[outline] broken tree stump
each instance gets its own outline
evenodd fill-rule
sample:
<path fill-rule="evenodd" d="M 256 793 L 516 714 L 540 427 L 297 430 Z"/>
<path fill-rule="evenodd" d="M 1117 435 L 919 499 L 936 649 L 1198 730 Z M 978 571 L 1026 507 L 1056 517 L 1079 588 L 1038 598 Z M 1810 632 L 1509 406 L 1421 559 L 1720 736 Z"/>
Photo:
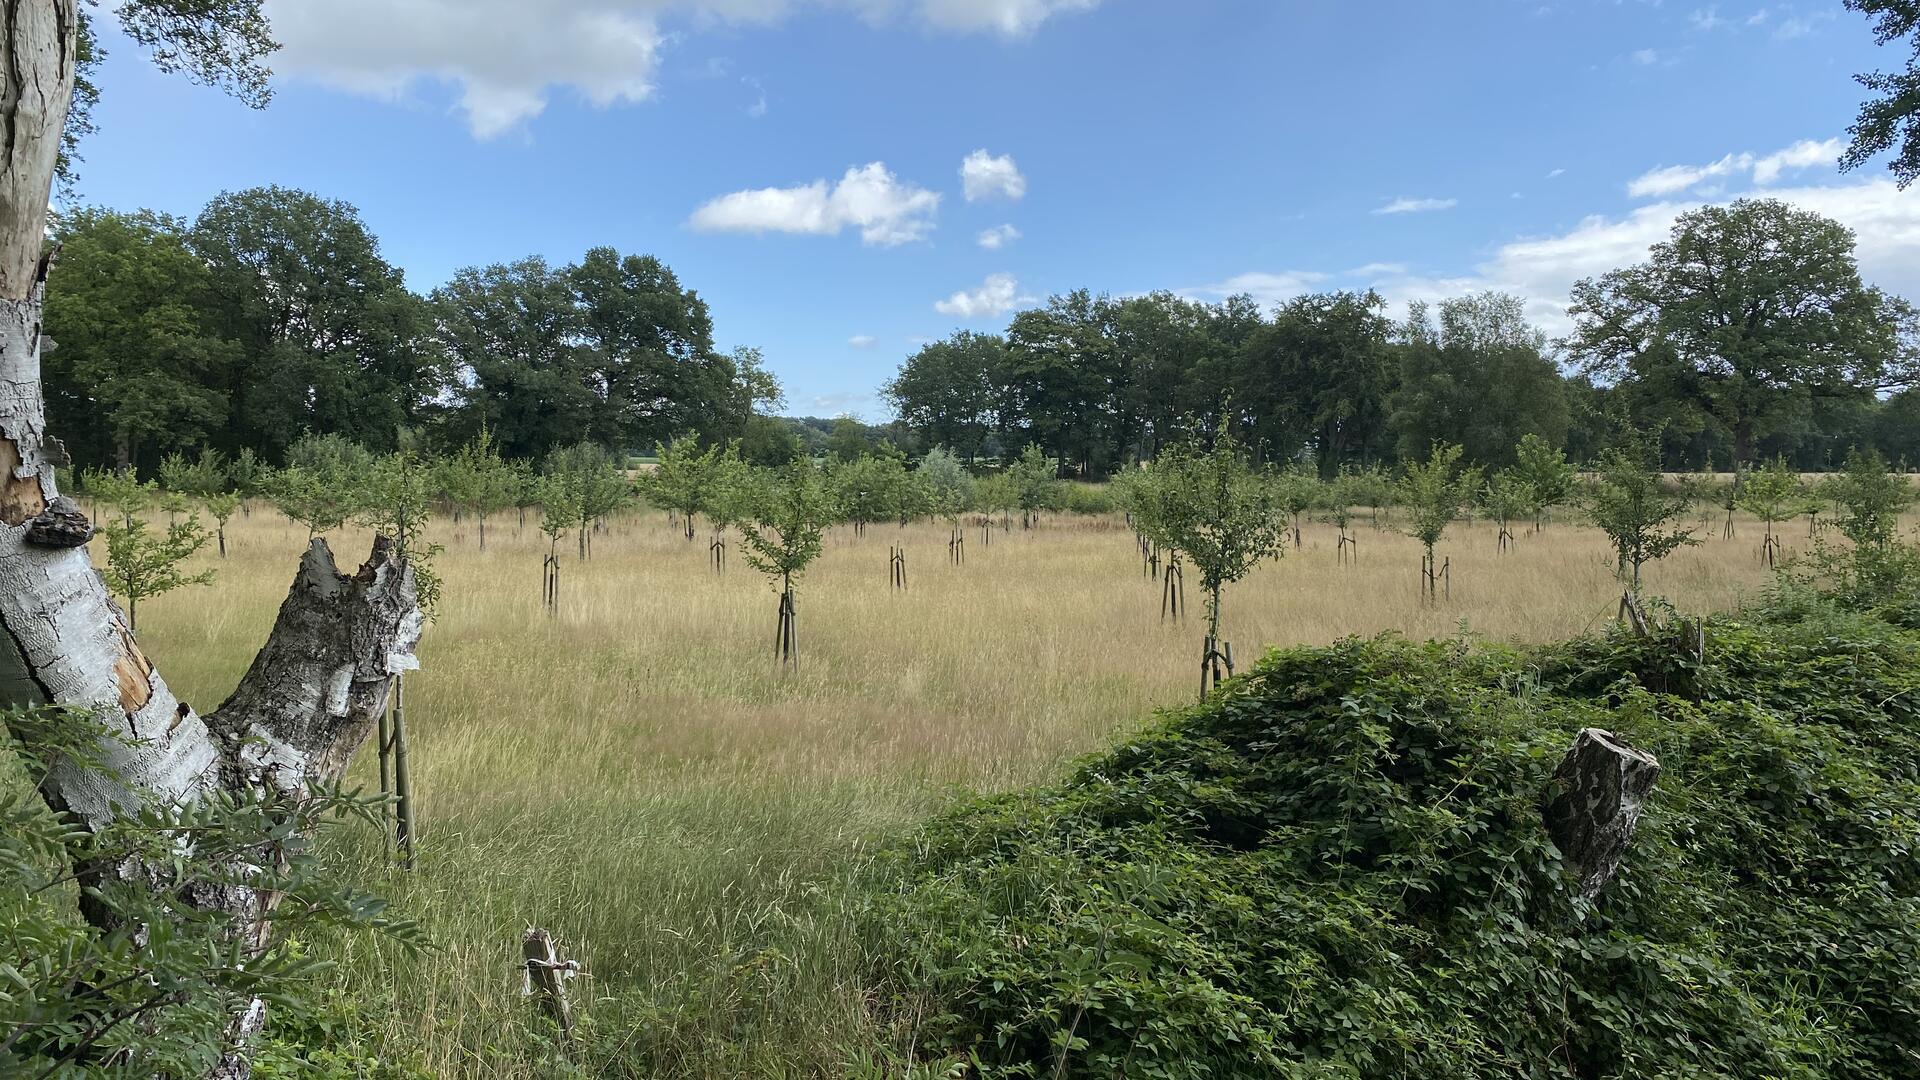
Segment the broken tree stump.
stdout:
<path fill-rule="evenodd" d="M 1613 878 L 1630 844 L 1645 802 L 1661 769 L 1657 759 L 1610 732 L 1596 728 L 1584 728 L 1556 770 L 1543 807 L 1544 824 L 1568 867 L 1576 874 L 1581 895 L 1590 900 L 1597 896 Z"/>
<path fill-rule="evenodd" d="M 566 982 L 579 972 L 581 967 L 577 961 L 563 960 L 550 933 L 544 929 L 531 927 L 523 934 L 523 996 L 537 996 L 542 1010 L 560 1029 L 563 1035 L 570 1037 L 572 1033 L 571 1013 L 566 993 Z"/>

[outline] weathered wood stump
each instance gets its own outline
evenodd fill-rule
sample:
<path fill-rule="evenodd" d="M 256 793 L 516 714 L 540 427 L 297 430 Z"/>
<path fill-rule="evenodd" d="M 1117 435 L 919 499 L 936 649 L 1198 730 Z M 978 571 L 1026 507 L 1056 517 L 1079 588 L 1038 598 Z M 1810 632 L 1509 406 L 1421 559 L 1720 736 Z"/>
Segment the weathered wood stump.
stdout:
<path fill-rule="evenodd" d="M 1580 731 L 1573 746 L 1557 768 L 1545 799 L 1544 816 L 1546 827 L 1568 867 L 1577 875 L 1580 893 L 1589 900 L 1597 896 L 1612 879 L 1631 842 L 1646 799 L 1661 769 L 1657 759 L 1608 731 L 1588 727 Z"/>
<path fill-rule="evenodd" d="M 524 971 L 523 995 L 538 997 L 541 1010 L 558 1025 L 563 1035 L 571 1036 L 572 1021 L 565 983 L 581 970 L 578 962 L 563 960 L 549 932 L 544 929 L 530 927 L 523 936 Z"/>

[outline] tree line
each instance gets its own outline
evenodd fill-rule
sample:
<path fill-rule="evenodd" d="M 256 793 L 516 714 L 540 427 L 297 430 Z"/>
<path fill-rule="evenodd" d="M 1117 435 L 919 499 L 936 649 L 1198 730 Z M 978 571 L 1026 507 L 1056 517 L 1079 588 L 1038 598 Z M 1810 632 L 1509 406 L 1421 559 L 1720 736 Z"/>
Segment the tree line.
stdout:
<path fill-rule="evenodd" d="M 336 435 L 379 452 L 392 451 L 407 428 L 436 446 L 458 446 L 485 429 L 509 457 L 538 458 L 554 448 L 588 442 L 619 453 L 689 429 L 709 440 L 746 437 L 759 409 L 779 403 L 780 390 L 753 349 L 718 350 L 707 304 L 657 259 L 599 246 L 565 267 L 536 258 L 465 270 L 425 296 L 410 289 L 352 206 L 293 189 L 264 187 L 220 195 L 190 221 L 146 211 L 78 210 L 55 218 L 58 271 L 48 277 L 44 330 L 51 343 L 43 363 L 49 419 L 76 466 L 131 468 L 150 475 L 168 453 L 209 448 L 231 457 L 246 449 L 277 466 L 301 435 Z"/>
<path fill-rule="evenodd" d="M 1804 471 L 1836 468 L 1852 446 L 1872 447 L 1896 463 L 1920 464 L 1920 392 L 1915 391 L 1917 320 L 1910 304 L 1861 280 L 1851 232 L 1834 221 L 1775 200 L 1746 200 L 1683 215 L 1646 261 L 1577 283 L 1568 304 L 1573 330 L 1555 341 L 1529 322 L 1520 299 L 1494 291 L 1414 305 L 1397 321 L 1375 291 L 1302 295 L 1265 313 L 1246 295 L 1208 304 L 1164 292 L 1119 298 L 1074 291 L 1014 315 L 1003 334 L 961 331 L 914 352 L 884 389 L 905 428 L 926 445 L 947 445 L 969 459 L 1006 456 L 1033 442 L 1065 468 L 1091 478 L 1110 474 L 1188 435 L 1192 417 L 1214 417 L 1225 404 L 1256 461 L 1310 460 L 1324 478 L 1346 466 L 1421 460 L 1435 443 L 1459 445 L 1475 465 L 1505 466 L 1523 435 L 1536 435 L 1584 463 L 1642 431 L 1659 430 L 1658 459 L 1666 469 L 1730 468 L 1780 456 Z"/>

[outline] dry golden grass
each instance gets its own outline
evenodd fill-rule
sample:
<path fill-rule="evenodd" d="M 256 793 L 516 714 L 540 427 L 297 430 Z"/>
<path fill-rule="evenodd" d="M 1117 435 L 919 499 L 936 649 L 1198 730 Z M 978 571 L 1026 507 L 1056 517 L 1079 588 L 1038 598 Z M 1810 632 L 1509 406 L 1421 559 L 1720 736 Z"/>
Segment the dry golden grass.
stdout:
<path fill-rule="evenodd" d="M 414 875 L 384 875 L 377 838 L 351 833 L 337 843 L 357 875 L 424 922 L 439 951 L 411 959 L 363 942 L 325 944 L 358 994 L 390 992 L 397 1006 L 378 1023 L 386 1052 L 414 1052 L 438 1076 L 519 1076 L 535 1069 L 515 967 L 519 930 L 546 924 L 589 966 L 590 1020 L 645 1049 L 646 1075 L 839 1075 L 875 1037 L 860 992 L 872 941 L 833 911 L 837 885 L 856 872 L 864 845 L 900 832 L 965 789 L 1000 789 L 1055 776 L 1063 763 L 1197 694 L 1201 599 L 1190 578 L 1186 623 L 1164 622 L 1131 535 L 1118 519 L 1051 519 L 1032 533 L 968 530 L 965 566 L 947 566 L 944 526 L 836 530 L 798 590 L 800 672 L 783 678 L 771 663 L 776 593 L 736 557 L 721 578 L 708 571 L 705 532 L 690 544 L 657 513 L 616 520 L 582 564 L 563 543 L 562 604 L 553 618 L 539 604 L 540 534 L 496 518 L 482 554 L 468 524 L 437 523 L 445 596 L 408 684 L 422 861 Z M 1339 565 L 1330 526 L 1308 525 L 1304 546 L 1227 590 L 1223 629 L 1246 664 L 1265 646 L 1381 632 L 1539 641 L 1599 628 L 1613 614 L 1620 590 L 1604 538 L 1588 527 L 1554 523 L 1500 556 L 1489 524 L 1455 525 L 1439 548 L 1453 566 L 1451 601 L 1425 608 L 1417 601 L 1418 545 L 1362 520 L 1358 566 Z M 231 550 L 216 584 L 144 603 L 141 636 L 176 690 L 201 710 L 219 704 L 267 631 L 306 536 L 277 515 L 261 509 L 230 528 Z M 1717 520 L 1703 543 L 1650 568 L 1647 587 L 1689 610 L 1727 610 L 1763 584 L 1758 523 L 1742 521 L 1738 540 L 1720 540 Z M 905 542 L 910 589 L 888 590 L 887 546 Z M 342 562 L 365 555 L 364 534 L 335 538 Z M 1804 544 L 1804 525 L 1787 524 L 1790 544 Z M 355 776 L 371 781 L 367 750 Z"/>

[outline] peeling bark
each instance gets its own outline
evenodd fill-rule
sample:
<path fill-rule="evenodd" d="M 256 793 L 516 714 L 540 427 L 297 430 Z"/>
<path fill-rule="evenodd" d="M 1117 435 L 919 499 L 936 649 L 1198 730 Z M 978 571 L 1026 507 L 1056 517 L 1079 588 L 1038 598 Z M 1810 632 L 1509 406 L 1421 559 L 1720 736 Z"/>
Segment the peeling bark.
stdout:
<path fill-rule="evenodd" d="M 56 765 L 41 786 L 49 805 L 98 830 L 135 802 L 184 807 L 218 793 L 263 790 L 297 797 L 314 781 L 334 781 L 376 722 L 395 674 L 410 667 L 422 624 L 412 573 L 383 538 L 356 574 L 342 576 L 324 542 L 311 543 L 272 633 L 232 697 L 207 718 L 177 699 L 139 645 L 85 552 L 92 528 L 72 502 L 58 496 L 54 466 L 65 454 L 47 435 L 40 370 L 42 297 L 53 258 L 43 250 L 48 198 L 73 83 L 77 0 L 0 0 L 0 702 L 16 706 L 61 705 L 87 711 L 101 724 L 103 772 Z M 189 895 L 189 902 L 233 915 L 236 931 L 255 947 L 265 944 L 262 914 L 276 899 L 241 885 Z M 231 1051 L 216 1075 L 237 1080 L 248 1074 L 244 1044 L 265 1020 L 265 1005 L 255 1001 L 227 1031 Z M 81 867 L 83 876 L 117 874 L 168 880 L 166 864 Z"/>
<path fill-rule="evenodd" d="M 1661 770 L 1656 758 L 1609 732 L 1593 727 L 1580 731 L 1573 746 L 1560 763 L 1549 786 L 1544 813 L 1546 827 L 1568 867 L 1576 874 L 1581 895 L 1593 900 L 1612 879 L 1631 842 L 1646 799 Z"/>

